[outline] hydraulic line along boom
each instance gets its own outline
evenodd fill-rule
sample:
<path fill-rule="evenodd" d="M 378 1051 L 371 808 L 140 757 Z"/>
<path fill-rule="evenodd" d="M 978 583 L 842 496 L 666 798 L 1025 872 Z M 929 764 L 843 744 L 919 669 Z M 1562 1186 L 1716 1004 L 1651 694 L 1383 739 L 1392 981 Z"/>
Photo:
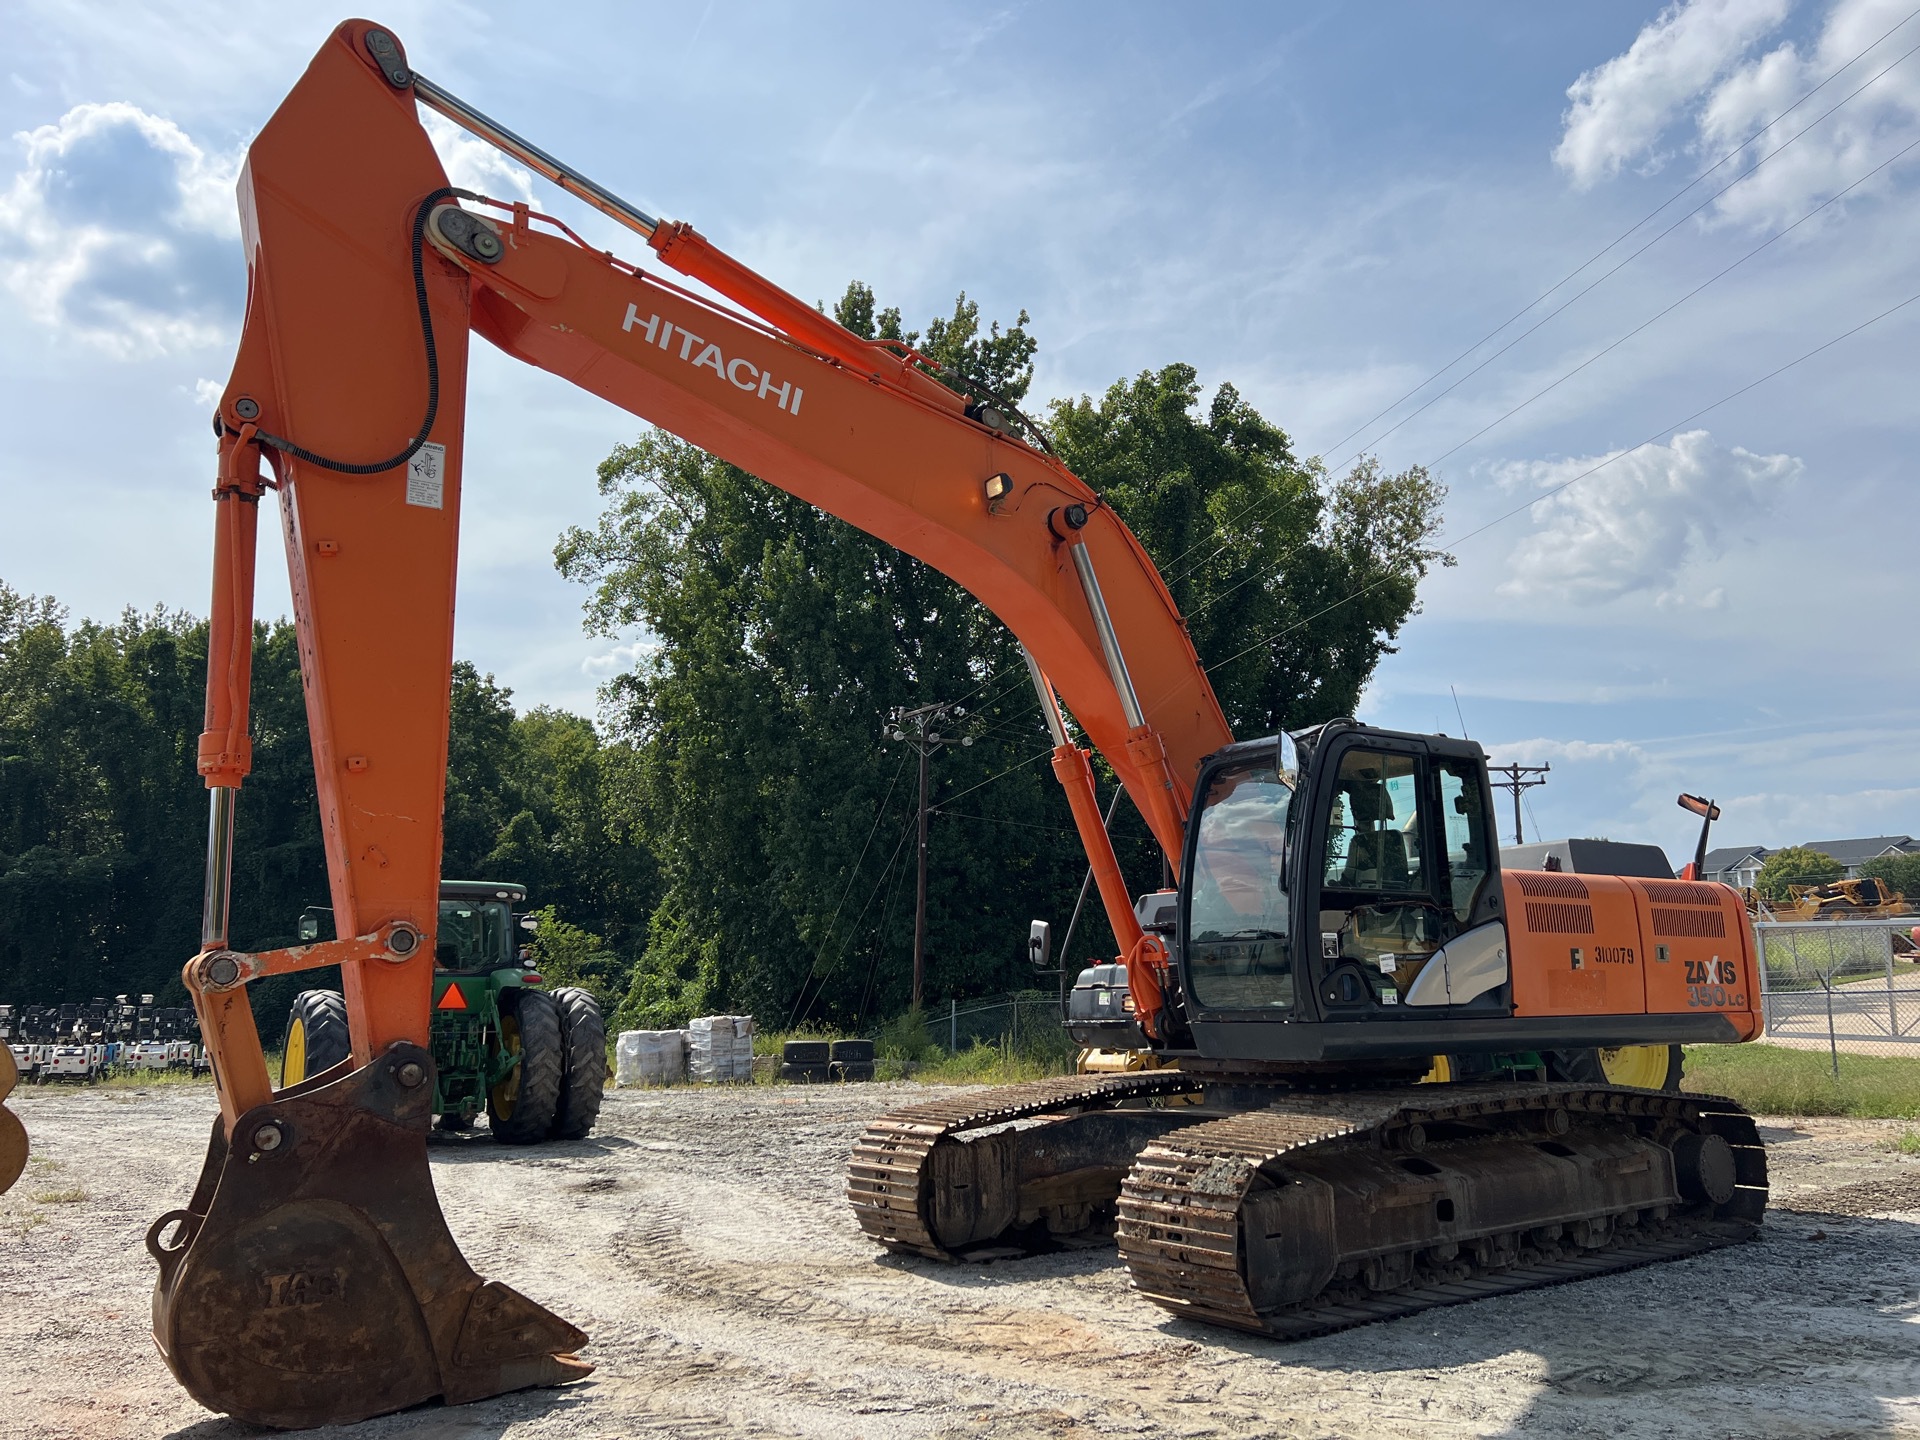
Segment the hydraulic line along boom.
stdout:
<path fill-rule="evenodd" d="M 413 72 L 391 32 L 353 20 L 337 29 L 251 146 L 240 184 L 251 297 L 235 365 L 221 400 L 207 718 L 198 762 L 211 796 L 202 947 L 182 972 L 203 1024 L 222 1109 L 195 1195 L 152 1227 L 147 1243 L 160 1267 L 154 1327 L 163 1356 L 196 1399 L 250 1421 L 285 1426 L 352 1421 L 440 1396 L 453 1402 L 585 1375 L 576 1328 L 466 1265 L 439 1212 L 424 1151 L 435 1083 L 429 1040 L 469 330 L 922 559 L 966 587 L 1013 630 L 1044 675 L 1059 775 L 1101 881 L 1102 902 L 1136 965 L 1144 1024 L 1158 1014 L 1159 941 L 1141 934 L 1095 805 L 1087 752 L 1066 742 L 1055 690 L 1134 796 L 1163 851 L 1180 852 L 1187 777 L 1231 736 L 1169 594 L 1135 537 L 994 398 L 959 393 L 909 348 L 858 338 L 680 224 L 649 215 Z M 263 491 L 274 489 L 291 581 L 338 939 L 259 955 L 233 948 L 230 893 L 246 772 L 255 529 Z M 459 203 L 418 120 L 424 103 L 643 237 L 659 260 L 746 310 L 725 310 L 595 249 L 523 204 Z M 272 1088 L 246 996 L 250 980 L 340 965 L 352 1059 L 280 1091 Z"/>

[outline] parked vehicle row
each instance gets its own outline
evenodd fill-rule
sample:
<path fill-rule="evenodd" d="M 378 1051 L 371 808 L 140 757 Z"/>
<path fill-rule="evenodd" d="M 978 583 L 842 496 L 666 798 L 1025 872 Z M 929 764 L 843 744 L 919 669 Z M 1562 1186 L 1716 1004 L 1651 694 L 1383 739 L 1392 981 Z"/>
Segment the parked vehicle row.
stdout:
<path fill-rule="evenodd" d="M 209 1065 L 203 1048 L 193 1040 L 127 1042 L 39 1043 L 9 1040 L 8 1045 L 23 1083 L 65 1080 L 88 1083 L 110 1075 L 178 1071 L 205 1073 Z"/>

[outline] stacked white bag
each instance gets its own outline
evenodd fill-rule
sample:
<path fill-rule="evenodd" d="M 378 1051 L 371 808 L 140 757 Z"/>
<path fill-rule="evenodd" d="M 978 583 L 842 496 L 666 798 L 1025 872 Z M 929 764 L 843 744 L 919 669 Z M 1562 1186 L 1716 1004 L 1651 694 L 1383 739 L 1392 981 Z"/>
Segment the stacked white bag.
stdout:
<path fill-rule="evenodd" d="M 752 1080 L 753 1017 L 720 1015 L 695 1018 L 690 1023 L 688 1034 L 688 1075 L 695 1083 L 721 1083 Z"/>
<path fill-rule="evenodd" d="M 638 1085 L 652 1086 L 682 1083 L 687 1079 L 686 1032 L 679 1030 L 629 1031 L 621 1033 L 616 1044 L 616 1085 L 622 1087 Z"/>
<path fill-rule="evenodd" d="M 753 1055 L 754 1021 L 752 1016 L 735 1016 L 735 1042 L 733 1052 L 733 1068 L 731 1078 L 738 1082 L 752 1083 L 753 1075 L 752 1065 Z"/>

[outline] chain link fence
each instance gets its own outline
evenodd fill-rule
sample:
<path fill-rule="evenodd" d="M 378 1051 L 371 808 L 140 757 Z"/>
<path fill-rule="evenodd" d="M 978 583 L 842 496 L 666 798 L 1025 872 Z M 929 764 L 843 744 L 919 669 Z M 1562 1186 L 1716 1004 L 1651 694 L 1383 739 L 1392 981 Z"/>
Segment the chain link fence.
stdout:
<path fill-rule="evenodd" d="M 1836 1075 L 1840 1053 L 1920 1058 L 1920 957 L 1910 941 L 1915 916 L 1879 920 L 1796 923 L 1756 922 L 1755 931 L 1760 945 L 1762 998 L 1767 1040 L 1794 1048 L 1827 1050 L 1833 1057 Z"/>
<path fill-rule="evenodd" d="M 1062 1024 L 1060 1000 L 1056 991 L 1015 991 L 993 1000 L 950 1001 L 947 1013 L 934 1012 L 926 1017 L 929 1037 L 957 1055 L 978 1045 L 988 1045 L 1026 1055 L 1070 1057 L 1076 1049 Z"/>

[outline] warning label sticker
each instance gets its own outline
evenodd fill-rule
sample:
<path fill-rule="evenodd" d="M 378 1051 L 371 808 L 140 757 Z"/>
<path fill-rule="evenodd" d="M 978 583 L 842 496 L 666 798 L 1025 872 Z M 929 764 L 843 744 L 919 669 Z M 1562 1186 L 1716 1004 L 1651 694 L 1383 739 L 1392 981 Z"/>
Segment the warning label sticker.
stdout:
<path fill-rule="evenodd" d="M 408 461 L 407 476 L 406 504 L 437 509 L 443 508 L 443 497 L 445 466 L 445 445 L 430 442 L 422 445 Z"/>

